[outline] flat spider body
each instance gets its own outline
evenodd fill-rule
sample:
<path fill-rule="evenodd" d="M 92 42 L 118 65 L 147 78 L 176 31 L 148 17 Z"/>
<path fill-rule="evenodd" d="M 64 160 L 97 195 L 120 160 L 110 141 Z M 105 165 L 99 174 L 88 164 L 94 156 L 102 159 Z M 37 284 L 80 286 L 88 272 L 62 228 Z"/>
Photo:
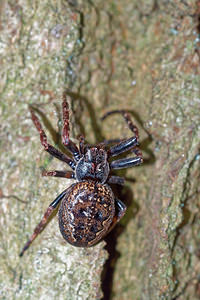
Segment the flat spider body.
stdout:
<path fill-rule="evenodd" d="M 108 231 L 115 215 L 115 200 L 114 195 L 109 185 L 100 183 L 93 181 L 82 181 L 72 185 L 68 189 L 65 197 L 61 203 L 59 211 L 59 224 L 60 230 L 64 238 L 72 245 L 82 247 L 89 247 L 95 245 Z"/>
<path fill-rule="evenodd" d="M 106 146 L 114 142 L 112 141 L 106 141 L 96 146 L 86 145 L 82 135 L 79 139 L 79 148 L 69 137 L 69 109 L 65 94 L 64 93 L 62 106 L 63 112 L 63 125 L 62 140 L 63 144 L 71 154 L 71 157 L 61 152 L 48 143 L 46 135 L 39 120 L 35 114 L 32 108 L 30 108 L 31 116 L 34 124 L 40 135 L 41 144 L 48 153 L 65 163 L 73 170 L 69 171 L 44 171 L 42 176 L 49 176 L 71 178 L 77 181 L 64 191 L 50 204 L 40 222 L 36 227 L 32 235 L 25 245 L 20 254 L 21 257 L 37 236 L 45 227 L 49 219 L 60 204 L 58 215 L 59 217 L 59 225 L 62 236 L 66 241 L 75 246 L 82 247 L 89 247 L 94 245 L 107 235 L 125 214 L 126 208 L 125 204 L 120 200 L 115 197 L 109 184 L 124 184 L 124 179 L 118 176 L 110 175 L 111 169 L 120 169 L 135 166 L 141 164 L 143 160 L 141 151 L 137 148 L 138 144 L 138 129 L 132 122 L 129 114 L 125 111 L 120 110 L 108 112 L 103 118 L 104 119 L 109 115 L 115 113 L 121 113 L 134 135 L 130 138 L 119 141 L 112 146 L 106 151 Z M 116 160 L 109 162 L 110 158 L 118 155 L 126 151 L 134 152 L 135 156 Z"/>

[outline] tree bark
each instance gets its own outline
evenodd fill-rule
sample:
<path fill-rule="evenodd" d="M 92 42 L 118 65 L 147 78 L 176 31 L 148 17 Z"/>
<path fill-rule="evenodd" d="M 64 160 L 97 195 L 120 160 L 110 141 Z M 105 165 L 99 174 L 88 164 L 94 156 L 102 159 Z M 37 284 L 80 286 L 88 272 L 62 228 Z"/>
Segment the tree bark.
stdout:
<path fill-rule="evenodd" d="M 1 184 L 0 188 L 1 204 L 1 252 L 0 293 L 3 299 L 119 299 L 200 299 L 200 284 L 198 275 L 200 270 L 199 251 L 199 193 L 200 163 L 199 142 L 200 72 L 199 27 L 200 1 L 102 1 L 18 1 L 5 1 L 0 4 L 0 26 L 1 76 L 0 87 L 1 141 L 0 145 L 1 161 Z M 50 157 L 42 148 L 38 134 L 31 121 L 27 105 L 33 105 L 37 111 L 50 142 L 62 150 L 60 141 L 61 97 L 64 90 L 69 94 L 71 113 L 71 135 L 74 139 L 81 132 L 92 145 L 107 139 L 130 137 L 130 133 L 120 114 L 111 116 L 102 123 L 99 118 L 107 111 L 117 109 L 128 109 L 139 129 L 141 145 L 145 160 L 142 166 L 115 173 L 129 179 L 123 190 L 115 188 L 115 192 L 128 207 L 126 215 L 106 240 L 106 251 L 104 241 L 89 249 L 79 249 L 65 243 L 59 231 L 56 216 L 21 259 L 17 256 L 48 206 L 71 182 L 57 178 L 41 178 L 41 169 L 64 169 L 63 165 Z"/>

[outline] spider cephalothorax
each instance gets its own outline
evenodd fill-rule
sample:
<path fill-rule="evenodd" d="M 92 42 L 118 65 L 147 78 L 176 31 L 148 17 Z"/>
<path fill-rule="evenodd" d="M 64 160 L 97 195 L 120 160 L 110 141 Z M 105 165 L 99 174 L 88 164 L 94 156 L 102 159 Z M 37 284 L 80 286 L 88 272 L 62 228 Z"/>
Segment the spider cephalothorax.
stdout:
<path fill-rule="evenodd" d="M 137 148 L 138 144 L 138 132 L 137 128 L 132 122 L 129 114 L 125 111 L 113 111 L 106 114 L 104 118 L 113 113 L 121 113 L 134 135 L 128 139 L 121 140 L 106 150 L 106 146 L 114 142 L 112 141 L 106 141 L 95 146 L 87 145 L 82 136 L 79 139 L 79 148 L 69 137 L 69 109 L 65 94 L 64 93 L 62 106 L 63 110 L 63 125 L 62 140 L 63 144 L 71 154 L 71 158 L 46 142 L 47 138 L 39 120 L 35 114 L 33 109 L 30 107 L 31 116 L 34 124 L 40 135 L 41 143 L 46 151 L 69 166 L 73 170 L 57 171 L 44 171 L 42 176 L 49 176 L 69 178 L 74 179 L 75 183 L 62 192 L 49 206 L 42 219 L 35 229 L 33 234 L 25 245 L 20 254 L 21 257 L 36 237 L 44 228 L 60 203 L 59 214 L 59 224 L 60 230 L 64 238 L 72 245 L 82 247 L 89 247 L 94 245 L 106 235 L 124 215 L 126 210 L 125 204 L 120 200 L 115 197 L 109 184 L 123 184 L 125 179 L 111 174 L 112 169 L 120 169 L 138 165 L 142 163 L 142 156 L 141 151 Z M 109 161 L 111 157 L 116 156 L 126 151 L 134 152 L 136 156 Z"/>
<path fill-rule="evenodd" d="M 79 180 L 79 181 L 89 179 L 101 182 L 102 183 L 106 182 L 107 179 L 110 171 L 109 164 L 107 160 L 107 153 L 106 151 L 102 149 L 98 149 L 97 147 L 93 147 L 91 148 L 87 148 L 86 152 L 85 153 L 78 162 L 75 171 L 77 180 Z"/>

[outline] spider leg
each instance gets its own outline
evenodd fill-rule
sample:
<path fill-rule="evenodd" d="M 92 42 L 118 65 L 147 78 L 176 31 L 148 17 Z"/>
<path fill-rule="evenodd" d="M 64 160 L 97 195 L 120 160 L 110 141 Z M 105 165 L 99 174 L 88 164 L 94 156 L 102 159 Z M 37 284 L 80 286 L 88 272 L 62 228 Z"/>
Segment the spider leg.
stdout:
<path fill-rule="evenodd" d="M 72 171 L 57 171 L 59 170 L 47 171 L 45 169 L 42 173 L 42 176 L 46 176 L 61 177 L 69 179 L 74 179 L 75 177 L 75 173 Z"/>
<path fill-rule="evenodd" d="M 52 215 L 56 209 L 56 208 L 59 203 L 64 197 L 66 193 L 67 190 L 65 190 L 50 204 L 43 216 L 41 220 L 34 230 L 33 234 L 31 236 L 23 248 L 19 255 L 21 258 L 26 250 L 27 250 L 38 235 L 39 234 L 42 232 L 49 220 Z"/>
<path fill-rule="evenodd" d="M 117 160 L 110 163 L 110 169 L 119 169 L 126 168 L 139 165 L 143 162 L 143 158 L 142 153 L 139 148 L 135 148 L 134 150 L 133 148 L 131 152 L 134 152 L 136 155 L 136 157 L 131 157 Z"/>
<path fill-rule="evenodd" d="M 103 143 L 105 145 L 107 145 L 121 142 L 123 140 L 121 139 L 112 139 L 108 140 L 104 140 Z"/>
<path fill-rule="evenodd" d="M 34 124 L 40 135 L 40 137 L 41 143 L 45 150 L 46 151 L 53 156 L 62 161 L 66 163 L 73 169 L 75 169 L 75 162 L 66 155 L 58 150 L 47 142 L 47 137 L 38 118 L 31 107 L 29 107 L 31 115 L 32 120 Z"/>
<path fill-rule="evenodd" d="M 62 138 L 62 142 L 65 147 L 72 153 L 75 159 L 76 160 L 78 161 L 79 160 L 81 156 L 78 148 L 74 142 L 69 138 L 69 129 L 70 131 L 69 124 L 69 106 L 67 101 L 66 100 L 66 95 L 64 92 L 63 97 L 62 109 L 63 111 L 63 125 Z"/>
<path fill-rule="evenodd" d="M 129 113 L 125 110 L 112 110 L 114 111 L 110 111 L 105 114 L 101 119 L 101 120 L 105 120 L 106 118 L 112 114 L 118 113 L 122 115 L 127 123 L 129 128 L 135 135 L 138 140 L 139 137 L 138 130 L 136 126 L 133 123 L 131 119 L 131 117 Z"/>
<path fill-rule="evenodd" d="M 131 138 L 121 141 L 116 145 L 112 146 L 108 151 L 108 156 L 115 156 L 127 151 L 131 149 L 139 144 L 139 138 L 138 129 L 133 123 L 130 115 L 127 111 L 123 110 L 114 110 L 116 111 L 111 111 L 106 113 L 101 119 L 103 120 L 109 116 L 110 115 L 116 113 L 120 113 L 124 118 L 129 128 L 134 134 Z"/>
<path fill-rule="evenodd" d="M 108 155 L 109 157 L 114 156 L 116 156 L 120 154 L 129 150 L 138 145 L 138 139 L 134 136 L 130 138 L 121 142 L 116 145 L 112 146 L 108 151 Z"/>
<path fill-rule="evenodd" d="M 112 175 L 114 176 L 109 176 L 107 181 L 109 184 L 113 184 L 124 185 L 125 180 L 123 179 L 125 178 L 121 178 L 123 177 Z"/>
<path fill-rule="evenodd" d="M 116 206 L 115 209 L 116 209 L 115 211 L 115 215 L 112 222 L 110 227 L 108 231 L 108 233 L 110 232 L 121 219 L 124 215 L 126 211 L 127 207 L 126 206 L 121 200 L 116 198 L 115 201 Z"/>
<path fill-rule="evenodd" d="M 80 135 L 82 136 L 79 136 L 79 145 L 80 153 L 83 154 L 84 154 L 85 148 L 85 141 L 84 136 Z"/>

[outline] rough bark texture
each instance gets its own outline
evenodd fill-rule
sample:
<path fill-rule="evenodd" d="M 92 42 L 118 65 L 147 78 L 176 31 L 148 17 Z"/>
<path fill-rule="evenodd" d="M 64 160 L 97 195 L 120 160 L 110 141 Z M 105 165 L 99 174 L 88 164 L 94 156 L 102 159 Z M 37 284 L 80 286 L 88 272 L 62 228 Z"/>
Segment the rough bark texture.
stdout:
<path fill-rule="evenodd" d="M 199 138 L 200 126 L 200 75 L 199 24 L 200 1 L 138 1 L 134 0 L 106 1 L 5 1 L 0 1 L 0 58 L 1 66 L 0 99 L 1 136 L 0 141 L 1 164 L 0 171 L 1 179 L 0 194 L 1 250 L 0 299 L 101 299 L 104 291 L 104 299 L 200 299 L 200 250 L 199 246 L 200 238 L 199 188 L 200 170 Z M 145 158 L 143 166 L 117 173 L 130 178 L 124 189 L 116 191 L 129 208 L 120 225 L 107 238 L 107 252 L 104 248 L 105 241 L 90 249 L 75 248 L 65 243 L 59 231 L 56 216 L 50 223 L 23 258 L 18 257 L 19 252 L 49 204 L 70 182 L 63 179 L 41 178 L 41 169 L 63 169 L 63 164 L 50 157 L 41 147 L 38 135 L 30 119 L 27 105 L 32 104 L 37 108 L 50 141 L 62 149 L 59 141 L 61 96 L 66 88 L 71 98 L 70 106 L 74 114 L 71 118 L 73 126 L 70 134 L 74 137 L 81 132 L 86 135 L 88 142 L 93 143 L 111 138 L 128 137 L 130 133 L 119 115 L 110 116 L 102 125 L 99 117 L 107 110 L 128 108 L 140 129 L 141 145 Z M 109 260 L 105 263 L 109 251 Z"/>

